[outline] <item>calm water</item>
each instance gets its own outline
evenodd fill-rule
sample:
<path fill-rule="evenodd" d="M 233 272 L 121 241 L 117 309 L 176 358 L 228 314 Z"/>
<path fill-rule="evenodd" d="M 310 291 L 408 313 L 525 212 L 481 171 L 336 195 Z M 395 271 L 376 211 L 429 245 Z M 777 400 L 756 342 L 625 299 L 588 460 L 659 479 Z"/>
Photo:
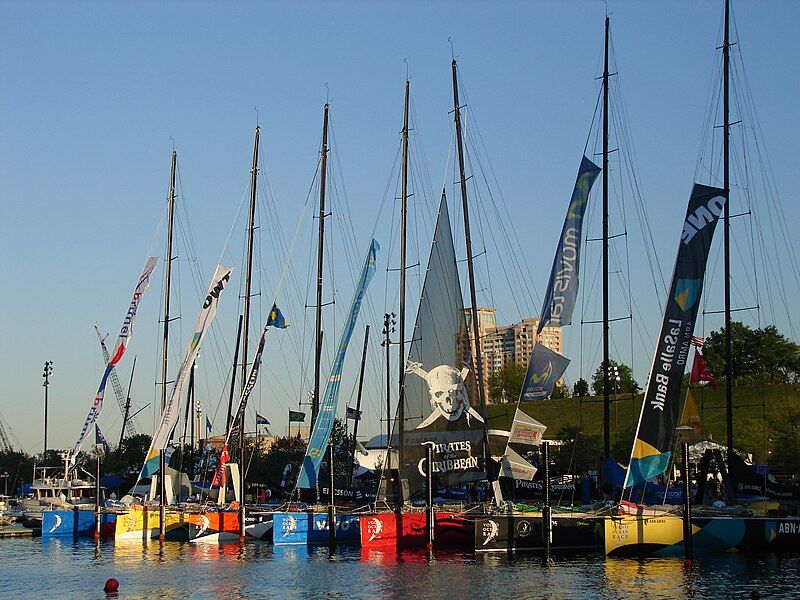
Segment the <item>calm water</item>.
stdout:
<path fill-rule="evenodd" d="M 246 545 L 242 551 L 236 544 L 208 547 L 179 542 L 118 545 L 105 541 L 96 546 L 90 539 L 77 541 L 0 540 L 0 597 L 106 598 L 101 588 L 108 577 L 120 579 L 120 598 L 328 598 L 456 598 L 460 600 L 483 598 L 750 598 L 750 591 L 757 589 L 763 598 L 800 598 L 800 556 L 743 556 L 735 554 L 701 558 L 690 572 L 685 571 L 681 559 L 607 559 L 601 555 L 556 555 L 552 566 L 544 569 L 537 554 L 509 560 L 504 556 L 439 555 L 430 563 L 424 554 L 390 554 L 343 547 L 332 560 L 325 548 L 279 548 L 257 542 Z"/>

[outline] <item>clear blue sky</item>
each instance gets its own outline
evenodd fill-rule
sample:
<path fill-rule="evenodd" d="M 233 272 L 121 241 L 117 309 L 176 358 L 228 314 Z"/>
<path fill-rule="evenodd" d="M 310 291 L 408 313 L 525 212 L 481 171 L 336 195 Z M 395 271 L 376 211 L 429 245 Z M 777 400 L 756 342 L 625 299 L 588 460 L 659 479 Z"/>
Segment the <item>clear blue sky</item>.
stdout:
<path fill-rule="evenodd" d="M 50 446 L 66 446 L 76 437 L 103 368 L 91 323 L 98 322 L 114 335 L 163 210 L 172 140 L 178 145 L 182 186 L 205 286 L 247 186 L 256 105 L 262 125 L 262 150 L 277 216 L 287 237 L 296 223 L 313 174 L 328 83 L 338 159 L 346 188 L 359 260 L 367 244 L 398 146 L 406 59 L 411 73 L 417 133 L 424 143 L 433 189 L 441 185 L 451 137 L 450 37 L 454 44 L 468 98 L 521 243 L 518 250 L 533 286 L 541 295 L 594 108 L 601 57 L 604 2 L 287 3 L 101 2 L 43 3 L 5 2 L 0 7 L 0 243 L 6 282 L 0 305 L 0 412 L 28 451 L 39 451 L 42 437 L 42 362 L 54 360 Z M 663 269 L 669 275 L 697 159 L 719 40 L 722 2 L 617 2 L 609 2 L 615 55 L 642 189 Z M 790 232 L 799 226 L 796 185 L 800 65 L 796 43 L 800 6 L 796 1 L 740 2 L 734 8 L 745 68 Z M 134 353 L 140 357 L 134 393 L 138 406 L 152 401 L 162 265 L 142 308 L 138 330 L 119 374 L 126 383 Z M 635 218 L 629 220 L 632 283 L 647 343 L 633 348 L 636 375 L 643 385 L 659 316 Z M 265 381 L 255 405 L 282 431 L 300 367 L 290 361 L 266 374 L 291 380 L 282 393 Z M 176 301 L 182 316 L 174 352 L 181 353 L 197 311 L 197 295 L 188 275 Z M 596 344 L 579 359 L 577 326 L 566 337 L 573 381 L 596 363 Z M 364 433 L 377 433 L 381 382 L 369 383 Z M 509 321 L 520 316 L 501 280 L 493 280 L 493 298 Z M 264 240 L 265 304 L 284 256 L 275 257 Z M 101 423 L 112 439 L 118 435 L 119 413 L 110 389 Z M 218 410 L 222 383 L 216 373 L 201 393 L 212 413 Z M 236 323 L 235 299 L 218 318 L 230 350 Z M 283 309 L 302 333 L 302 300 L 286 293 Z M 390 286 L 375 278 L 372 317 L 383 314 Z M 391 213 L 384 209 L 376 233 L 389 255 Z M 338 277 L 337 308 L 344 311 L 352 291 L 352 279 Z M 241 222 L 237 223 L 229 256 L 241 275 Z M 357 328 L 348 362 L 352 374 L 361 346 L 362 324 Z M 305 283 L 309 241 L 295 267 Z M 154 411 L 146 409 L 138 423 L 150 434 Z M 542 300 L 539 294 L 520 310 L 535 315 Z M 787 302 L 794 307 L 800 298 L 795 284 L 787 287 Z M 418 232 L 423 262 L 429 229 Z M 616 334 L 630 357 L 627 328 Z M 342 404 L 350 395 L 351 381 L 342 387 Z M 586 274 L 596 273 L 596 263 L 587 262 Z M 763 235 L 772 235 L 765 217 Z"/>

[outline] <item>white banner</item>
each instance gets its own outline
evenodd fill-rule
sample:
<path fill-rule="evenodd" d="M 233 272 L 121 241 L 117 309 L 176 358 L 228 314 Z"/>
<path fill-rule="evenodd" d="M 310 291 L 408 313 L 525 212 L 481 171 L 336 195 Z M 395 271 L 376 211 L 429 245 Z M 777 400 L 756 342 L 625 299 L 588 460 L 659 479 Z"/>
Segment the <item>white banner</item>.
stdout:
<path fill-rule="evenodd" d="M 204 301 L 184 358 L 168 399 L 163 411 L 160 422 L 153 437 L 142 472 L 141 477 L 146 477 L 151 475 L 159 469 L 159 451 L 166 448 L 171 434 L 179 419 L 180 413 L 180 401 L 184 387 L 199 350 L 204 337 L 215 317 L 220 299 L 221 293 L 230 279 L 232 268 L 218 265 Z"/>
<path fill-rule="evenodd" d="M 510 433 L 509 439 L 509 443 L 515 443 L 538 446 L 541 442 L 546 426 L 523 412 L 517 407 Z"/>
<path fill-rule="evenodd" d="M 102 408 L 106 384 L 111 373 L 123 356 L 132 336 L 136 316 L 140 302 L 150 282 L 150 278 L 158 263 L 158 257 L 149 257 L 139 277 L 112 353 L 106 365 L 102 378 L 91 407 L 79 436 L 72 449 L 71 454 L 76 455 L 91 426 L 97 419 Z"/>
<path fill-rule="evenodd" d="M 501 462 L 501 475 L 518 480 L 531 481 L 538 470 L 509 446 Z"/>

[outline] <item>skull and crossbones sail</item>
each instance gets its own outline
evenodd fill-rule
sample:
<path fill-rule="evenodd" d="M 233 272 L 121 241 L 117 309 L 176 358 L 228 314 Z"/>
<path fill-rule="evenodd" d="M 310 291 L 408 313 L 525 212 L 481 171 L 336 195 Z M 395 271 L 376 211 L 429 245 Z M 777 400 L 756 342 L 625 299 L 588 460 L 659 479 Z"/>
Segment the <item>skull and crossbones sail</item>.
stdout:
<path fill-rule="evenodd" d="M 395 419 L 390 443 L 393 454 L 401 459 L 401 478 L 407 482 L 411 498 L 420 498 L 425 492 L 424 472 L 425 443 L 434 443 L 434 476 L 437 486 L 456 486 L 485 479 L 484 453 L 485 423 L 477 405 L 471 406 L 470 397 L 475 398 L 474 375 L 466 365 L 472 365 L 457 263 L 446 199 L 443 195 L 440 205 L 411 343 L 403 386 L 404 420 Z"/>
<path fill-rule="evenodd" d="M 464 367 L 460 371 L 449 365 L 440 365 L 426 372 L 420 363 L 411 362 L 407 365 L 406 373 L 414 373 L 426 381 L 430 393 L 431 413 L 416 429 L 422 429 L 431 424 L 441 416 L 450 421 L 456 421 L 464 414 L 469 427 L 470 423 L 470 417 L 474 417 L 483 423 L 484 421 L 480 414 L 471 407 L 465 383 L 470 368 Z"/>

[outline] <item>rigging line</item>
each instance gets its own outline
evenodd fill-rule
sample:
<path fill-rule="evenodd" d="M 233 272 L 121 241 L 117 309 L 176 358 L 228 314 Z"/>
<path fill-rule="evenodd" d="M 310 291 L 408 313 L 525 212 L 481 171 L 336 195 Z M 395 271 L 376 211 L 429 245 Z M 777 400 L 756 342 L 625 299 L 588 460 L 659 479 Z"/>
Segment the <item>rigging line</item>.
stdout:
<path fill-rule="evenodd" d="M 475 172 L 471 165 L 473 155 L 478 165 L 478 171 L 482 176 L 488 194 L 497 219 L 498 224 L 503 222 L 497 205 L 501 205 L 506 218 L 504 230 L 507 228 L 511 230 L 514 245 L 509 241 L 507 256 L 511 257 L 514 264 L 517 268 L 519 276 L 518 282 L 524 284 L 529 300 L 535 302 L 540 296 L 533 277 L 524 277 L 525 273 L 520 264 L 515 248 L 521 248 L 522 245 L 516 231 L 515 222 L 511 215 L 488 151 L 473 111 L 466 111 L 465 127 L 469 125 L 467 132 L 468 136 L 467 143 L 473 150 L 469 159 L 471 173 Z M 459 74 L 460 85 L 463 89 L 463 94 L 466 104 L 469 105 L 470 99 L 468 89 L 463 83 Z M 491 174 L 500 202 L 496 200 L 487 176 L 487 171 Z M 485 157 L 488 169 L 484 168 L 482 157 Z M 472 141 L 472 131 L 475 135 L 475 142 Z M 477 183 L 472 183 L 477 188 Z"/>

